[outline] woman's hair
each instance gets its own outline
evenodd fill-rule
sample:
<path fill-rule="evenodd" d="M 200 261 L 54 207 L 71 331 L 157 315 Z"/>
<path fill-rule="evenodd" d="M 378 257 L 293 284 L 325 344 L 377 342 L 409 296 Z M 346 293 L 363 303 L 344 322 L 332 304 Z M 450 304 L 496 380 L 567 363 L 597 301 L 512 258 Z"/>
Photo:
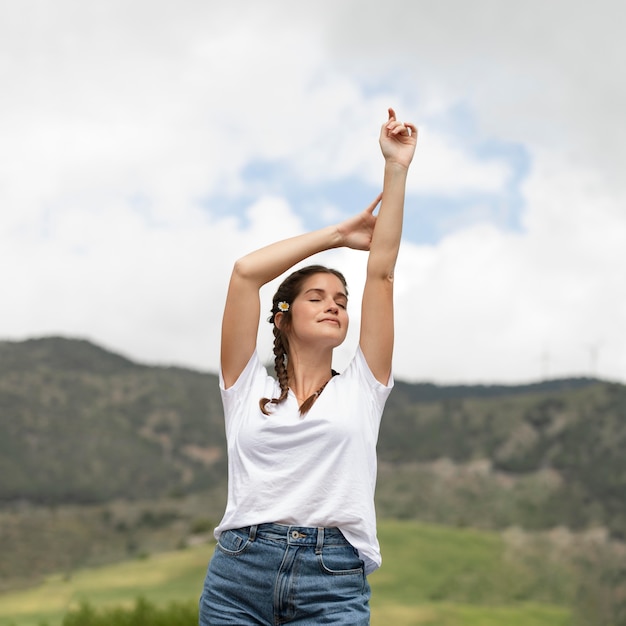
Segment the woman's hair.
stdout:
<path fill-rule="evenodd" d="M 279 398 L 262 398 L 259 403 L 261 411 L 266 415 L 270 415 L 265 404 L 281 404 L 287 397 L 289 388 L 288 379 L 287 363 L 289 352 L 289 334 L 292 324 L 292 312 L 291 305 L 302 290 L 304 282 L 310 277 L 316 274 L 333 274 L 340 280 L 347 292 L 347 286 L 345 278 L 341 272 L 321 265 L 311 265 L 297 270 L 290 274 L 280 285 L 273 298 L 272 309 L 268 322 L 273 324 L 274 344 L 274 367 L 281 392 Z M 322 388 L 306 399 L 300 407 L 300 416 L 307 413 L 321 392 Z M 279 312 L 283 313 L 280 329 L 275 323 L 275 315 Z M 290 307 L 285 311 L 280 309 L 279 303 L 283 305 L 286 303 Z M 337 373 L 333 371 L 333 375 Z"/>

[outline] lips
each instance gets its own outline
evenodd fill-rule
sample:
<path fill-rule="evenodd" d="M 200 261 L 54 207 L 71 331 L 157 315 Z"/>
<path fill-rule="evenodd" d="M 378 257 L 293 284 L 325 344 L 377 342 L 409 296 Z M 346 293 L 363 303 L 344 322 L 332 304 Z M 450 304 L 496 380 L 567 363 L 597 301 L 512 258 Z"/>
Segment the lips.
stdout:
<path fill-rule="evenodd" d="M 320 323 L 324 322 L 328 322 L 334 324 L 338 326 L 340 325 L 338 320 L 335 318 L 325 318 L 321 320 L 320 319 Z"/>

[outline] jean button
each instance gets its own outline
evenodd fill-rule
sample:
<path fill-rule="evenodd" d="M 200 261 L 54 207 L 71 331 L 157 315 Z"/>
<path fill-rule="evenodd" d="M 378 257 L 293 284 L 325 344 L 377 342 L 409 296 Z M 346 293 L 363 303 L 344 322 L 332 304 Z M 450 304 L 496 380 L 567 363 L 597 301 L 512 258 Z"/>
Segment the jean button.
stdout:
<path fill-rule="evenodd" d="M 291 533 L 293 539 L 295 539 L 299 538 L 299 532 L 295 530 Z"/>

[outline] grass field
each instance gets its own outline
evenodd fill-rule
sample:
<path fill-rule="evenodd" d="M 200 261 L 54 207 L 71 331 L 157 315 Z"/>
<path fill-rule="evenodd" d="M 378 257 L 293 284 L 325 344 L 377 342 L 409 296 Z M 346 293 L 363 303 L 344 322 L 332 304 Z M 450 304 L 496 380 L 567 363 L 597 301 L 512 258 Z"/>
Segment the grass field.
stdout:
<path fill-rule="evenodd" d="M 503 542 L 499 534 L 426 525 L 413 522 L 382 521 L 378 527 L 385 565 L 370 577 L 372 589 L 372 625 L 377 626 L 546 626 L 569 626 L 571 618 L 568 608 L 554 602 L 537 602 L 544 597 L 559 597 L 559 589 L 546 589 L 545 575 L 536 577 L 529 570 L 507 561 Z M 45 621 L 50 626 L 59 626 L 65 614 L 86 600 L 95 607 L 132 606 L 139 596 L 159 606 L 174 602 L 197 602 L 212 546 L 204 545 L 100 568 L 74 572 L 72 576 L 54 576 L 37 588 L 0 596 L 0 626 L 38 626 Z M 549 578 L 563 579 L 559 574 Z"/>

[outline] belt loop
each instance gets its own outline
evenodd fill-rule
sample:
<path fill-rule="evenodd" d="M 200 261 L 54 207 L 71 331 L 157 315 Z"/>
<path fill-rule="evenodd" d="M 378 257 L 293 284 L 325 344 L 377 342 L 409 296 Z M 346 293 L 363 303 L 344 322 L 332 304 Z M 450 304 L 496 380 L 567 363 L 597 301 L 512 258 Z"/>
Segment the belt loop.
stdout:
<path fill-rule="evenodd" d="M 252 543 L 256 538 L 258 525 L 254 525 L 249 527 L 249 539 Z"/>
<path fill-rule="evenodd" d="M 324 528 L 322 527 L 318 527 L 317 540 L 317 542 L 315 552 L 318 555 L 322 553 L 323 546 L 324 542 Z"/>

